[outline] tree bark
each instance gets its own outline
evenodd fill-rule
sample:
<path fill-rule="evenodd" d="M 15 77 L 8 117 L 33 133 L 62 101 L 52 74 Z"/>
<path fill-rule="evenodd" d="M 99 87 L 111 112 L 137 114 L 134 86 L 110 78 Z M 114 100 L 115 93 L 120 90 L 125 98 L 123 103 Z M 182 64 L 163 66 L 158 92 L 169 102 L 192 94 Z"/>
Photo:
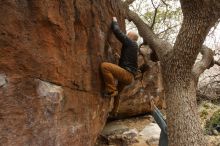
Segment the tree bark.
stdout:
<path fill-rule="evenodd" d="M 172 83 L 165 87 L 166 94 L 167 112 L 168 131 L 169 141 L 169 146 L 193 146 L 191 145 L 200 146 L 204 146 L 206 145 L 204 139 L 199 121 L 199 115 L 197 111 L 195 88 L 194 87 L 194 82 L 191 82 L 189 86 L 183 83 L 172 82 L 174 81 L 170 79 Z"/>
<path fill-rule="evenodd" d="M 198 1 L 188 2 L 184 1 L 181 1 L 184 18 L 182 26 L 175 43 L 172 54 L 162 62 L 163 77 L 165 82 L 165 88 L 167 107 L 167 115 L 169 139 L 169 146 L 188 146 L 195 145 L 197 146 L 206 145 L 202 132 L 197 111 L 196 98 L 196 89 L 194 77 L 192 73 L 192 69 L 198 54 L 206 36 L 212 26 L 214 25 L 215 19 L 209 17 L 208 11 L 209 9 L 204 6 L 202 2 Z"/>

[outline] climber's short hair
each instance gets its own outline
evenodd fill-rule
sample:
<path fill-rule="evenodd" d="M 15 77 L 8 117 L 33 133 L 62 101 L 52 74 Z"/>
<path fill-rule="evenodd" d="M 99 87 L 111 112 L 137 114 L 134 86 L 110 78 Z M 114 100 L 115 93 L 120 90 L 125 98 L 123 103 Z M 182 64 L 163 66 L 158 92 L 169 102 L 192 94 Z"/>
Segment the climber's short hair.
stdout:
<path fill-rule="evenodd" d="M 137 41 L 138 39 L 138 34 L 137 33 L 133 31 L 129 31 L 127 34 L 128 38 L 129 38 L 134 41 Z"/>

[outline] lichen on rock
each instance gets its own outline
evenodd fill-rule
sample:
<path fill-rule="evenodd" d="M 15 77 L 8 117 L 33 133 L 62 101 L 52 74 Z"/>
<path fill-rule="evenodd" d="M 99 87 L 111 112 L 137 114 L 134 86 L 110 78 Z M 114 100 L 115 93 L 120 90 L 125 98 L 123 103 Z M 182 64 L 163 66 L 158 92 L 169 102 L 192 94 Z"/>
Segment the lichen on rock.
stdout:
<path fill-rule="evenodd" d="M 48 100 L 54 103 L 58 103 L 62 100 L 64 95 L 63 96 L 63 91 L 62 87 L 51 83 L 39 80 L 37 80 L 38 84 L 39 84 L 38 87 L 37 91 L 40 97 L 44 97 Z"/>
<path fill-rule="evenodd" d="M 5 74 L 0 74 L 0 87 L 4 87 L 2 86 L 6 85 L 7 81 L 6 76 Z"/>

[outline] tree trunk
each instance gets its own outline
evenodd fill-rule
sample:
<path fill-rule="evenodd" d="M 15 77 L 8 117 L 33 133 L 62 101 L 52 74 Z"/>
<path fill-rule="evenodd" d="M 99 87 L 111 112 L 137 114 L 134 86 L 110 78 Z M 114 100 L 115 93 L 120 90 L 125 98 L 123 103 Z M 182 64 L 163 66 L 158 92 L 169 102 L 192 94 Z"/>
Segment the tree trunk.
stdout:
<path fill-rule="evenodd" d="M 190 85 L 183 82 L 175 82 L 174 80 L 170 79 L 169 78 L 169 82 L 174 82 L 167 85 L 168 84 L 165 85 L 166 93 L 167 112 L 167 116 L 169 140 L 169 145 L 172 146 L 192 146 L 190 145 L 200 146 L 204 145 L 205 146 L 204 139 L 199 120 L 199 115 L 197 111 L 196 98 L 194 82 L 195 81 L 191 80 Z M 168 82 L 168 80 L 165 81 Z"/>
<path fill-rule="evenodd" d="M 169 146 L 189 146 L 193 145 L 198 146 L 202 146 L 206 145 L 200 123 L 199 116 L 197 111 L 196 98 L 196 87 L 194 77 L 192 73 L 192 69 L 200 49 L 209 30 L 213 24 L 213 20 L 206 17 L 205 12 L 198 11 L 191 12 L 188 9 L 187 15 L 185 15 L 183 23 L 180 31 L 177 38 L 171 54 L 166 58 L 162 61 L 163 79 L 164 77 L 165 85 L 166 101 L 168 109 L 167 114 L 169 141 Z M 188 3 L 182 6 L 183 7 L 191 8 L 193 4 Z M 194 9 L 200 6 L 194 3 L 195 5 Z"/>
<path fill-rule="evenodd" d="M 205 38 L 207 34 L 210 29 L 220 17 L 220 2 L 213 0 L 180 0 L 181 4 L 182 11 L 184 16 L 184 20 L 182 26 L 175 43 L 174 47 L 162 40 L 155 36 L 155 35 L 148 25 L 144 23 L 138 15 L 131 11 L 127 9 L 127 15 L 129 20 L 133 21 L 144 40 L 153 50 L 155 50 L 161 62 L 162 72 L 166 99 L 166 103 L 168 108 L 167 113 L 168 124 L 169 144 L 171 146 L 192 146 L 190 145 L 201 146 L 206 145 L 202 132 L 197 111 L 196 98 L 196 91 L 195 78 L 197 78 L 209 65 L 212 59 L 211 57 L 205 57 L 202 61 L 206 63 L 201 63 L 194 66 L 198 69 L 193 70 L 193 66 L 199 51 L 200 51 Z M 205 53 L 206 55 L 211 53 Z"/>

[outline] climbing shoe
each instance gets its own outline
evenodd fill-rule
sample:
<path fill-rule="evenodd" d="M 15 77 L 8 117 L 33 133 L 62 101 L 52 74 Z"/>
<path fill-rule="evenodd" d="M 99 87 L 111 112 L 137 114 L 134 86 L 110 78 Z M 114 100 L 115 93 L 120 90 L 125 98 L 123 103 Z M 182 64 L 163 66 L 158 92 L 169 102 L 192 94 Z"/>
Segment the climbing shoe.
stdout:
<path fill-rule="evenodd" d="M 105 97 L 114 97 L 118 95 L 118 91 L 113 91 L 111 92 L 104 92 L 103 95 Z"/>

